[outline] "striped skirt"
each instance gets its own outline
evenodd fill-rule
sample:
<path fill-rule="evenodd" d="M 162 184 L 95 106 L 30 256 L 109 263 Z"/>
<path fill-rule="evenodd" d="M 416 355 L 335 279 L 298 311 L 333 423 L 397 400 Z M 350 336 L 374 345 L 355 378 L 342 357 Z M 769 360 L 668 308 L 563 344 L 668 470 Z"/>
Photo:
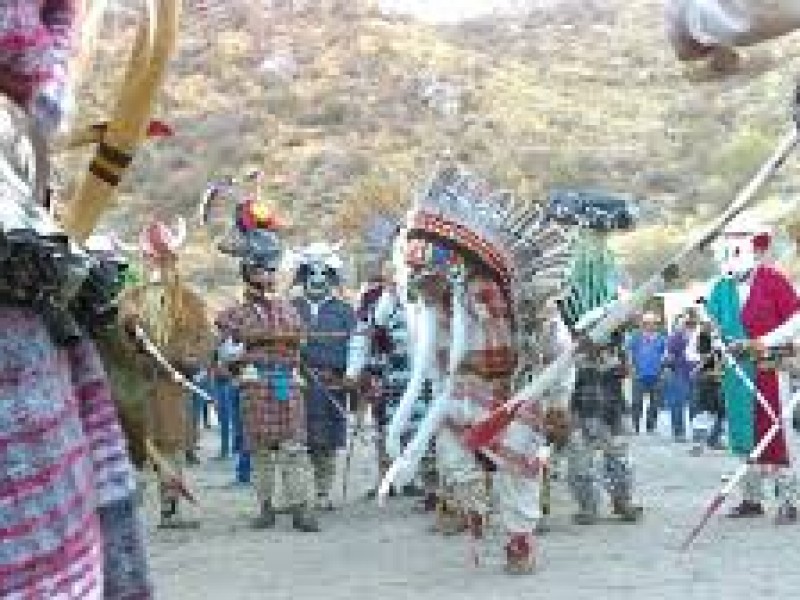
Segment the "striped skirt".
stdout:
<path fill-rule="evenodd" d="M 130 496 L 134 488 L 133 476 L 100 360 L 90 342 L 69 349 L 55 348 L 38 315 L 23 309 L 0 307 L 0 541 L 0 597 L 7 599 L 100 599 L 104 593 L 104 536 L 97 510 Z M 143 580 L 132 584 L 121 597 L 150 597 L 145 575 Z"/>

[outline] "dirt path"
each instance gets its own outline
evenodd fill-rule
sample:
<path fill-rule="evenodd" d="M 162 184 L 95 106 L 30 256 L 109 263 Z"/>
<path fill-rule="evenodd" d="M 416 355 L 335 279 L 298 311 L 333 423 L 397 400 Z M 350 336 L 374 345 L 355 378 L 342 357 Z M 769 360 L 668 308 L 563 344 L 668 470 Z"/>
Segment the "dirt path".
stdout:
<path fill-rule="evenodd" d="M 259 533 L 248 530 L 248 520 L 254 503 L 249 488 L 231 488 L 232 468 L 228 463 L 208 461 L 191 473 L 203 504 L 202 529 L 194 532 L 151 532 L 152 562 L 160 598 L 171 600 L 221 599 L 230 600 L 270 599 L 381 600 L 551 599 L 586 600 L 637 598 L 651 600 L 723 599 L 727 600 L 788 597 L 800 588 L 800 572 L 796 567 L 800 541 L 800 526 L 776 530 L 770 519 L 745 523 L 714 519 L 690 554 L 682 556 L 675 550 L 723 474 L 731 472 L 734 462 L 719 454 L 690 458 L 687 445 L 674 445 L 660 438 L 641 438 L 634 445 L 640 499 L 648 509 L 645 521 L 637 526 L 610 522 L 583 529 L 571 524 L 562 482 L 557 485 L 558 506 L 553 531 L 541 539 L 541 567 L 535 576 L 513 579 L 502 573 L 501 535 L 493 530 L 482 547 L 483 564 L 478 570 L 469 565 L 467 539 L 445 539 L 427 532 L 431 519 L 416 513 L 410 500 L 398 500 L 383 510 L 367 500 L 353 501 L 341 510 L 322 518 L 324 530 L 320 535 L 296 534 L 284 520 L 275 532 Z M 361 446 L 354 462 L 351 487 L 353 495 L 362 495 L 374 475 L 372 450 Z M 214 434 L 210 431 L 204 440 L 206 457 L 213 454 Z"/>

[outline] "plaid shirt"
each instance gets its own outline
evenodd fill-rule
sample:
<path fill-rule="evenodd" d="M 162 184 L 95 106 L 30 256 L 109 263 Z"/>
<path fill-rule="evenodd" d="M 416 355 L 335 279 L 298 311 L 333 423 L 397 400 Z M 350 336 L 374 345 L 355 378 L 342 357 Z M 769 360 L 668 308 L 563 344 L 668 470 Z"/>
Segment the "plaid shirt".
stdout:
<path fill-rule="evenodd" d="M 294 371 L 299 363 L 299 350 L 296 342 L 280 340 L 275 343 L 252 345 L 246 348 L 247 358 L 243 362 L 257 365 L 259 373 L 258 381 L 239 383 L 242 393 L 246 438 L 251 447 L 276 444 L 282 441 L 305 442 L 306 436 L 305 414 L 302 395 L 294 377 Z M 223 338 L 231 337 L 236 341 L 244 340 L 247 334 L 260 333 L 280 335 L 291 334 L 301 335 L 305 333 L 305 327 L 290 302 L 283 299 L 270 299 L 257 302 L 247 302 L 227 310 L 218 316 L 216 323 Z M 280 383 L 277 378 L 284 379 Z"/>

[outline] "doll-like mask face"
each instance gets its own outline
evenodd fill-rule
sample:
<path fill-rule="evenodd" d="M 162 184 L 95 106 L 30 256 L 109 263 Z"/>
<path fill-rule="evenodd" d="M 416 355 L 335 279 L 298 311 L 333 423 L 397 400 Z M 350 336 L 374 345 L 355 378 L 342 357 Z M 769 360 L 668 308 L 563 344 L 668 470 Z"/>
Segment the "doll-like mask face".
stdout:
<path fill-rule="evenodd" d="M 740 236 L 723 239 L 715 248 L 715 257 L 722 273 L 738 280 L 745 280 L 756 264 L 756 257 L 753 251 L 752 243 L 750 237 Z"/>
<path fill-rule="evenodd" d="M 307 296 L 313 299 L 320 299 L 325 297 L 330 294 L 334 283 L 331 269 L 322 261 L 310 263 L 307 267 L 307 272 L 304 284 L 304 289 Z"/>

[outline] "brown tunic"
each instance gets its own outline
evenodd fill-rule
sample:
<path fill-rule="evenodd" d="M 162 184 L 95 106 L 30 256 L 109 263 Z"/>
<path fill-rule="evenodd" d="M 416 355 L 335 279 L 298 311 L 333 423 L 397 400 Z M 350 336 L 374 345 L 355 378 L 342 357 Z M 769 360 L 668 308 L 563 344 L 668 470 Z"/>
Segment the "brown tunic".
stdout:
<path fill-rule="evenodd" d="M 120 316 L 123 320 L 134 317 L 170 364 L 181 370 L 188 361 L 194 358 L 204 362 L 208 361 L 213 350 L 213 336 L 205 305 L 198 294 L 179 282 L 174 294 L 166 294 L 164 285 L 142 285 L 126 290 L 120 301 Z M 129 343 L 130 363 L 148 374 L 144 382 L 144 407 L 146 427 L 149 435 L 158 449 L 165 454 L 176 454 L 186 450 L 189 439 L 187 413 L 188 391 L 180 384 L 176 383 L 170 375 L 150 358 L 136 351 L 134 345 Z"/>

